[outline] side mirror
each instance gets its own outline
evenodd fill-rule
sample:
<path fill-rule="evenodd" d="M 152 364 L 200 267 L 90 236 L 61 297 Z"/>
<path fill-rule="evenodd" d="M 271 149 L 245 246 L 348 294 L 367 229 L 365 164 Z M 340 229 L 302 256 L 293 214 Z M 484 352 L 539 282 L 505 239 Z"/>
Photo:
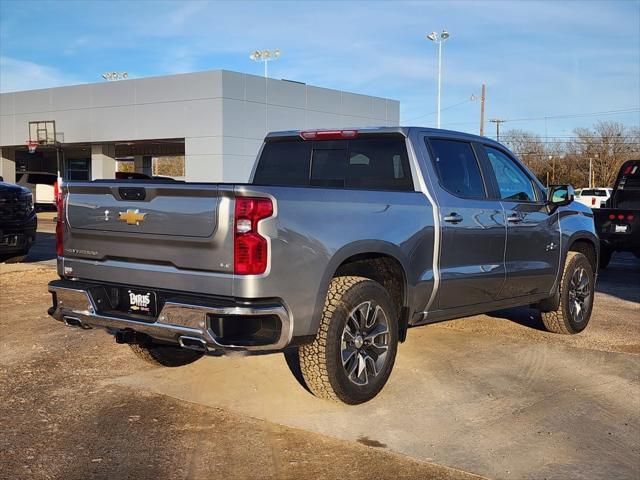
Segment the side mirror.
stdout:
<path fill-rule="evenodd" d="M 569 205 L 570 203 L 574 201 L 575 195 L 574 188 L 570 185 L 567 184 L 563 185 L 553 185 L 549 186 L 547 197 L 547 203 L 551 210 L 555 210 L 557 207 Z"/>

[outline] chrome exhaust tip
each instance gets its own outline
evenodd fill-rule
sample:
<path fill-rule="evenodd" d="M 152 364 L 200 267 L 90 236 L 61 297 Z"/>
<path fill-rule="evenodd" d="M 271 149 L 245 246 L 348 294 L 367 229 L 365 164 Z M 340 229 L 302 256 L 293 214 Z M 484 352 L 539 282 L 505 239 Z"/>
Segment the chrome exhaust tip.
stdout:
<path fill-rule="evenodd" d="M 91 327 L 83 324 L 81 320 L 79 318 L 75 317 L 67 316 L 63 316 L 63 320 L 66 325 L 70 327 L 74 327 L 84 329 L 91 329 Z"/>
<path fill-rule="evenodd" d="M 205 341 L 199 338 L 193 337 L 182 336 L 178 338 L 179 345 L 183 348 L 195 350 L 203 352 L 207 352 L 207 346 Z"/>

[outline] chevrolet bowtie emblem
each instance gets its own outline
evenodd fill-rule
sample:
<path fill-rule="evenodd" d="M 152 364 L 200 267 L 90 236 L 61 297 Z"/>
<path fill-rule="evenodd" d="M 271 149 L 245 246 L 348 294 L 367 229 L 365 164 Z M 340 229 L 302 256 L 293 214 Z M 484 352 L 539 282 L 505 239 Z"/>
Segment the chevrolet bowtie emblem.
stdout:
<path fill-rule="evenodd" d="M 125 212 L 119 212 L 119 220 L 125 222 L 129 225 L 139 225 L 145 218 L 147 214 L 145 213 L 140 213 L 138 209 L 129 209 Z"/>

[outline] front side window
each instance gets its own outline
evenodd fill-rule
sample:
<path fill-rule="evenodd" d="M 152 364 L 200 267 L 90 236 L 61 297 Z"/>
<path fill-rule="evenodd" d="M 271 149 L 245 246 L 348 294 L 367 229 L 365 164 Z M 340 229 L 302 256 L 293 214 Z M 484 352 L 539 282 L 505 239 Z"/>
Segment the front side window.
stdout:
<path fill-rule="evenodd" d="M 435 158 L 435 164 L 442 186 L 447 190 L 457 196 L 469 198 L 485 198 L 486 194 L 479 165 L 471 144 L 463 141 L 433 139 L 429 141 Z"/>
<path fill-rule="evenodd" d="M 513 160 L 499 150 L 486 146 L 484 147 L 494 171 L 500 192 L 500 198 L 504 200 L 531 202 L 537 201 L 533 185 L 531 179 L 517 166 Z"/>

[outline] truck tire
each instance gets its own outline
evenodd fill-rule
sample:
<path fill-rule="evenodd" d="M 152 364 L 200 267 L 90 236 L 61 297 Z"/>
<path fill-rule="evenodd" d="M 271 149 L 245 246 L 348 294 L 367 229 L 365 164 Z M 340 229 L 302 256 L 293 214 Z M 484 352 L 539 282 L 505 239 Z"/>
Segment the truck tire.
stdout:
<path fill-rule="evenodd" d="M 156 344 L 128 344 L 132 351 L 142 360 L 155 366 L 174 367 L 180 367 L 194 362 L 202 357 L 204 353 L 193 350 L 182 348 L 177 346 Z"/>
<path fill-rule="evenodd" d="M 326 298 L 319 329 L 313 343 L 298 347 L 298 358 L 301 372 L 307 387 L 316 397 L 348 404 L 357 404 L 365 402 L 375 397 L 387 382 L 394 364 L 398 342 L 398 329 L 397 314 L 387 291 L 378 283 L 366 278 L 354 276 L 343 276 L 332 279 Z"/>
<path fill-rule="evenodd" d="M 606 247 L 601 247 L 600 251 L 599 264 L 599 268 L 602 269 L 606 269 L 611 260 L 612 254 L 613 253 L 611 249 Z"/>
<path fill-rule="evenodd" d="M 5 256 L 1 258 L 0 257 L 0 261 L 9 264 L 21 263 L 25 260 L 28 254 L 28 249 L 27 249 L 14 254 Z"/>
<path fill-rule="evenodd" d="M 541 312 L 542 320 L 547 330 L 554 333 L 565 334 L 576 334 L 585 329 L 589 321 L 592 310 L 594 298 L 594 274 L 591 264 L 585 255 L 578 252 L 570 251 L 567 255 L 560 286 L 560 295 L 558 307 L 555 311 Z"/>

